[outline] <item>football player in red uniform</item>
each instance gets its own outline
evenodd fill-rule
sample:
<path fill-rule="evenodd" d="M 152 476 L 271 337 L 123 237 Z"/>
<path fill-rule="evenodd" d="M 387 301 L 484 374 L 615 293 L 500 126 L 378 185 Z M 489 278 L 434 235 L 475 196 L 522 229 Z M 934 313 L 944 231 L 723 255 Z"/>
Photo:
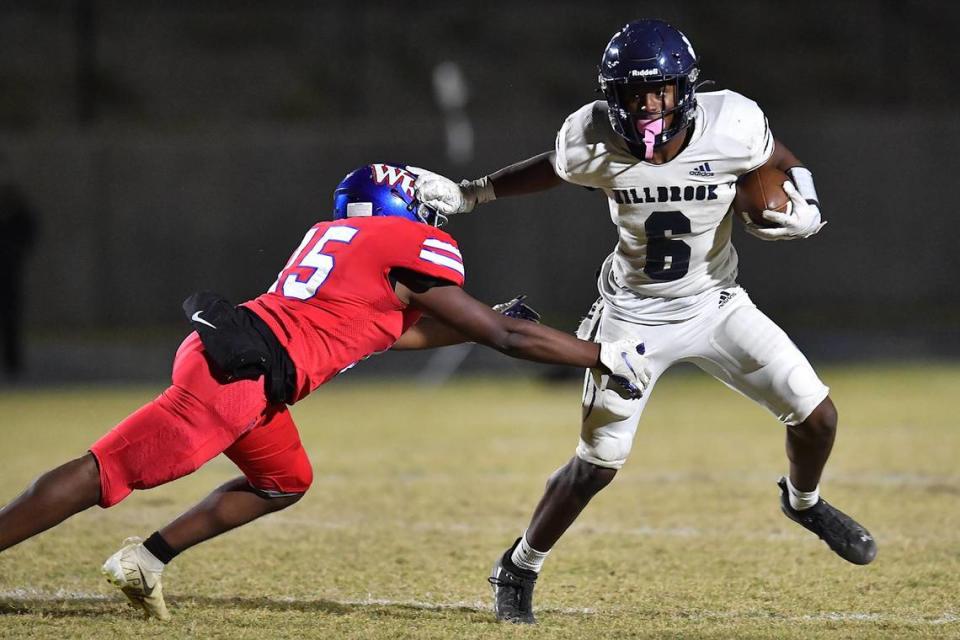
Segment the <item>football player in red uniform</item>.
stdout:
<path fill-rule="evenodd" d="M 203 541 L 299 501 L 312 482 L 312 469 L 287 407 L 369 355 L 391 348 L 420 349 L 473 340 L 512 356 L 546 363 L 595 368 L 611 386 L 605 391 L 625 403 L 636 402 L 648 380 L 642 344 L 631 340 L 595 344 L 530 321 L 536 314 L 516 299 L 497 312 L 463 292 L 464 264 L 455 240 L 436 227 L 444 218 L 414 198 L 414 176 L 398 165 L 372 164 L 349 173 L 334 193 L 334 219 L 311 227 L 268 292 L 238 307 L 207 291 L 192 295 L 183 305 L 195 330 L 183 341 L 173 362 L 172 385 L 93 444 L 86 454 L 43 474 L 0 512 L 0 550 L 6 549 L 92 506 L 111 507 L 135 490 L 152 488 L 189 474 L 222 452 L 243 472 L 144 541 L 131 539 L 102 566 L 104 575 L 148 616 L 169 619 L 160 584 L 163 567 L 179 553 Z"/>

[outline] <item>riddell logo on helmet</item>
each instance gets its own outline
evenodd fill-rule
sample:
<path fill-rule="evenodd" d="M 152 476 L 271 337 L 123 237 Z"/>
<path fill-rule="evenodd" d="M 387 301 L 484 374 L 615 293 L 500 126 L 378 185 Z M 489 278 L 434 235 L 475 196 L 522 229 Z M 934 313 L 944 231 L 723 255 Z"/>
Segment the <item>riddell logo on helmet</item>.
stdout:
<path fill-rule="evenodd" d="M 646 77 L 653 75 L 659 75 L 661 70 L 653 68 L 655 69 L 631 70 L 629 75 L 634 76 Z"/>
<path fill-rule="evenodd" d="M 384 164 L 373 164 L 372 167 L 374 171 L 374 181 L 378 184 L 388 184 L 393 187 L 398 185 L 409 198 L 414 198 L 415 192 L 414 187 L 415 179 L 413 175 L 400 168 Z"/>

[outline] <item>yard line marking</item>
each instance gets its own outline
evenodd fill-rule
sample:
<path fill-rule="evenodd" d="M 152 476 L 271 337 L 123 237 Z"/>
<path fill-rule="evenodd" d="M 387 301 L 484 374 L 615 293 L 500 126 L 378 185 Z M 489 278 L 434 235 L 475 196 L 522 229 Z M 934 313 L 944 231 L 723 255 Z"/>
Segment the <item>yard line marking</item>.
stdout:
<path fill-rule="evenodd" d="M 471 602 L 462 601 L 451 603 L 434 603 L 412 600 L 393 600 L 368 597 L 362 600 L 335 600 L 320 598 L 325 601 L 347 606 L 398 606 L 428 610 L 469 610 L 481 612 L 492 612 L 492 606 L 479 601 Z M 553 607 L 537 607 L 538 611 L 567 614 L 595 614 L 597 610 L 589 608 Z M 292 602 L 303 602 L 303 599 L 291 599 Z"/>
<path fill-rule="evenodd" d="M 699 620 L 709 620 L 713 619 L 734 620 L 740 619 L 745 620 L 756 619 L 802 623 L 807 622 L 819 622 L 830 621 L 862 623 L 896 624 L 920 626 L 925 625 L 935 626 L 960 622 L 960 615 L 948 611 L 938 615 L 923 616 L 921 615 L 905 616 L 893 614 L 854 612 L 825 612 L 817 614 L 807 614 L 799 616 L 786 616 L 764 611 L 701 611 L 681 615 L 682 619 Z"/>
<path fill-rule="evenodd" d="M 671 618 L 689 620 L 737 620 L 762 619 L 766 620 L 803 623 L 831 621 L 874 624 L 897 624 L 923 626 L 940 626 L 960 623 L 960 615 L 954 612 L 926 615 L 905 615 L 859 612 L 826 612 L 796 616 L 789 616 L 761 610 L 733 611 L 694 611 L 669 614 L 642 614 L 642 619 Z M 284 604 L 298 604 L 325 603 L 350 607 L 405 607 L 432 611 L 463 610 L 490 612 L 492 607 L 480 601 L 432 602 L 417 600 L 396 600 L 369 596 L 363 599 L 337 599 L 321 596 L 310 598 L 288 596 L 261 598 L 255 600 Z M 118 596 L 97 593 L 64 590 L 48 591 L 31 588 L 18 588 L 0 592 L 0 603 L 97 602 L 125 604 L 126 600 Z M 629 613 L 632 608 L 620 606 L 604 609 L 544 606 L 537 608 L 539 612 L 571 615 L 591 615 L 603 612 Z M 172 602 L 198 602 L 202 605 L 205 598 L 186 595 L 180 596 L 172 595 Z"/>
<path fill-rule="evenodd" d="M 363 599 L 337 599 L 326 597 L 307 598 L 290 596 L 268 597 L 257 597 L 257 601 L 265 601 L 280 604 L 294 604 L 327 603 L 348 607 L 352 606 L 359 607 L 403 607 L 426 610 L 468 610 L 482 612 L 492 611 L 492 607 L 480 601 L 430 602 L 415 600 L 394 600 L 374 597 L 371 595 Z M 0 603 L 23 603 L 79 602 L 83 603 L 98 602 L 126 604 L 127 600 L 119 596 L 88 592 L 69 591 L 61 589 L 53 592 L 29 588 L 19 588 L 0 592 Z M 591 608 L 557 607 L 539 607 L 537 611 L 566 614 L 592 614 L 597 612 Z M 165 594 L 171 602 L 188 602 L 206 599 L 185 595 L 180 596 Z"/>
<path fill-rule="evenodd" d="M 53 592 L 28 588 L 18 588 L 7 591 L 0 591 L 0 602 L 41 602 L 64 601 L 102 601 L 106 602 L 115 601 L 120 603 L 121 599 L 111 595 L 96 593 L 70 591 L 62 589 Z"/>

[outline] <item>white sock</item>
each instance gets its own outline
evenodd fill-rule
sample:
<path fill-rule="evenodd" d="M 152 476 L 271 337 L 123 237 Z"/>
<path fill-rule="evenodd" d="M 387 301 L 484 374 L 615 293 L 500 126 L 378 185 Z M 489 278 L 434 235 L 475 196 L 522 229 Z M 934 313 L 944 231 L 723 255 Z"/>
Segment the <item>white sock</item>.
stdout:
<path fill-rule="evenodd" d="M 805 492 L 797 490 L 792 484 L 788 475 L 786 480 L 790 505 L 795 510 L 799 511 L 807 509 L 815 505 L 819 500 L 819 484 L 813 491 Z"/>
<path fill-rule="evenodd" d="M 532 548 L 527 541 L 526 536 L 525 532 L 522 538 L 515 548 L 511 556 L 511 560 L 516 567 L 539 573 L 542 567 L 544 561 L 549 553 L 549 551 L 545 552 L 538 551 Z"/>
<path fill-rule="evenodd" d="M 139 544 L 136 549 L 140 563 L 149 570 L 156 573 L 162 573 L 165 564 L 155 556 L 142 544 Z"/>

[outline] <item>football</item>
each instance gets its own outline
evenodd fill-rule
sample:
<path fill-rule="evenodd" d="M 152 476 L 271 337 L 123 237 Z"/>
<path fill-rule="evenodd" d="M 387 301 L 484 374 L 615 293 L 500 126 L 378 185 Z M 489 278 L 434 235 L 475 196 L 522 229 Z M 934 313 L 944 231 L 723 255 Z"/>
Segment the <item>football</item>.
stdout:
<path fill-rule="evenodd" d="M 766 209 L 785 212 L 790 202 L 789 198 L 781 186 L 789 179 L 785 173 L 774 167 L 764 165 L 755 170 L 741 176 L 737 182 L 736 193 L 733 204 L 735 213 L 741 216 L 745 222 L 750 222 L 763 227 L 778 226 L 762 218 L 762 212 Z"/>

